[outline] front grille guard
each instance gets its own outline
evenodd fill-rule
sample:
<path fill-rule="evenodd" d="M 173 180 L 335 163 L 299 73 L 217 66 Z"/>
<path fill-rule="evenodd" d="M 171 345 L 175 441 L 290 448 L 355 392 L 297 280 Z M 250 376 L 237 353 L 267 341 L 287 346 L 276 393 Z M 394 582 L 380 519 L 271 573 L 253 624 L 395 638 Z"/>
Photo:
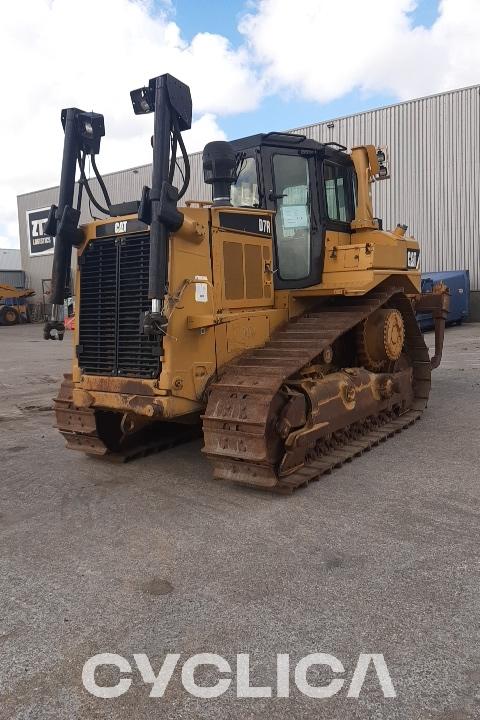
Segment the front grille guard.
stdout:
<path fill-rule="evenodd" d="M 143 317 L 150 307 L 148 296 L 149 254 L 149 237 L 146 232 L 129 236 L 113 237 L 92 241 L 82 254 L 80 264 L 79 343 L 77 350 L 78 363 L 85 374 L 149 378 L 158 377 L 160 369 L 161 339 L 143 333 Z"/>

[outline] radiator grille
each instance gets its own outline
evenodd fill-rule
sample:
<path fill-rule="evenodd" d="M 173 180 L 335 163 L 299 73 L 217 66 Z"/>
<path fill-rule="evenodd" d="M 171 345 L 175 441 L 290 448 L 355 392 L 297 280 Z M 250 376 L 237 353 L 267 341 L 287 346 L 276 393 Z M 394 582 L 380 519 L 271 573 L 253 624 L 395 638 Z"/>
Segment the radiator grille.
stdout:
<path fill-rule="evenodd" d="M 118 315 L 118 333 L 117 366 L 119 375 L 132 375 L 144 377 L 149 377 L 158 373 L 158 349 L 154 357 L 156 344 L 141 332 L 141 322 L 144 314 L 150 307 L 148 296 L 149 256 L 149 235 L 141 235 L 129 238 L 119 246 L 119 278 L 117 311 Z"/>
<path fill-rule="evenodd" d="M 80 291 L 81 292 L 79 326 L 80 352 L 79 356 L 80 364 L 84 372 L 99 374 L 113 374 L 116 360 L 116 300 L 117 250 L 114 238 L 90 243 L 82 257 Z"/>
<path fill-rule="evenodd" d="M 141 332 L 143 316 L 150 306 L 148 297 L 149 249 L 149 234 L 143 234 L 93 241 L 83 253 L 80 269 L 80 304 L 78 357 L 80 366 L 85 374 L 93 374 L 151 378 L 159 374 L 160 345 L 156 338 L 146 336 Z"/>

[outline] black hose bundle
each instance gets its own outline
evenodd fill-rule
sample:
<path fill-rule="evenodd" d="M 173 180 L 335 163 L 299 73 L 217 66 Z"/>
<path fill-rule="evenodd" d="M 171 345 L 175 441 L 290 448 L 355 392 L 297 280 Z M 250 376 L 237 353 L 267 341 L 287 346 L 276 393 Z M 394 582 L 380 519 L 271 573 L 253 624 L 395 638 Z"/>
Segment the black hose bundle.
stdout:
<path fill-rule="evenodd" d="M 85 188 L 86 192 L 91 203 L 102 213 L 106 215 L 110 215 L 111 201 L 104 181 L 99 172 L 96 164 L 95 157 L 92 153 L 90 156 L 91 164 L 96 178 L 102 191 L 107 207 L 103 207 L 96 199 L 90 187 L 89 182 L 85 174 L 85 169 L 86 153 L 78 153 L 78 163 L 80 171 L 79 189 L 77 203 L 77 209 L 80 209 L 83 188 Z"/>

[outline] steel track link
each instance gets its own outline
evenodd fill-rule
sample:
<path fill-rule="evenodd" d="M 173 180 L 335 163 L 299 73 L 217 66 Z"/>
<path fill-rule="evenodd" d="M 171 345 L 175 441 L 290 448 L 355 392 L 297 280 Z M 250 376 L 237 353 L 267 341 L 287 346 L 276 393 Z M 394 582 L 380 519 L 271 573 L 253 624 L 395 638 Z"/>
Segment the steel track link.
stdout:
<path fill-rule="evenodd" d="M 313 479 L 347 461 L 416 421 L 426 406 L 430 389 L 431 368 L 429 355 L 410 302 L 398 286 L 382 291 L 378 290 L 360 298 L 344 298 L 334 306 L 319 308 L 289 322 L 275 334 L 265 346 L 248 351 L 227 366 L 211 387 L 206 411 L 203 420 L 205 446 L 203 450 L 212 462 L 215 478 L 281 492 L 289 492 Z M 392 304 L 401 311 L 405 326 L 405 350 L 412 364 L 414 397 L 412 405 L 394 421 L 359 439 L 360 446 L 337 448 L 331 457 L 323 457 L 283 477 L 278 474 L 283 448 L 275 429 L 281 389 L 298 372 L 317 358 L 340 337 L 353 328 L 386 303 Z M 379 434 L 378 443 L 373 432 Z"/>
<path fill-rule="evenodd" d="M 349 442 L 348 440 L 334 448 L 330 453 L 326 453 L 313 460 L 297 471 L 285 477 L 280 477 L 278 483 L 272 490 L 281 494 L 290 494 L 296 489 L 307 485 L 311 482 L 318 480 L 322 475 L 332 473 L 334 469 L 338 469 L 355 458 L 370 450 L 411 426 L 420 419 L 422 412 L 418 410 L 410 410 L 402 415 L 391 419 L 383 425 L 378 425 L 372 430 L 366 430 L 365 434 Z"/>

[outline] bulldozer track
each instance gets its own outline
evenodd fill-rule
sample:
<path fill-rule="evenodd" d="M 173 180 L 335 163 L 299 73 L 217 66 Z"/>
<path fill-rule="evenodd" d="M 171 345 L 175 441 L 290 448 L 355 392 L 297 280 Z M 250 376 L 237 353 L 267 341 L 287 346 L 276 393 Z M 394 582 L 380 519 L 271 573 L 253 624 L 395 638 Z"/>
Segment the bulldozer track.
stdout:
<path fill-rule="evenodd" d="M 430 359 L 409 300 L 399 287 L 381 292 L 377 291 L 363 297 L 336 301 L 336 305 L 319 307 L 287 323 L 263 347 L 251 349 L 224 368 L 210 388 L 208 402 L 203 420 L 204 451 L 213 463 L 214 477 L 252 486 L 259 486 L 279 493 L 286 494 L 319 478 L 383 442 L 416 422 L 426 406 L 430 389 Z M 303 466 L 282 475 L 278 471 L 281 455 L 273 463 L 267 445 L 275 431 L 280 391 L 297 372 L 313 362 L 340 337 L 354 328 L 378 308 L 393 299 L 405 322 L 406 346 L 413 366 L 414 394 L 413 405 L 400 415 L 385 411 L 339 429 L 318 457 L 305 459 Z M 125 462 L 170 448 L 201 436 L 200 426 L 158 423 L 158 431 L 146 440 L 139 434 L 130 445 L 112 450 L 98 432 L 97 415 L 95 409 L 75 407 L 72 395 L 74 386 L 71 374 L 66 374 L 58 395 L 54 400 L 57 427 L 66 439 L 66 447 L 114 462 Z"/>
<path fill-rule="evenodd" d="M 330 473 L 375 447 L 414 424 L 421 416 L 422 412 L 413 410 L 407 412 L 400 416 L 389 419 L 383 424 L 375 425 L 373 430 L 364 429 L 366 434 L 351 442 L 339 443 L 337 447 L 329 453 L 322 454 L 321 458 L 312 461 L 296 472 L 279 479 L 279 484 L 272 489 L 282 494 L 290 494 L 296 489 L 319 479 L 322 475 Z"/>
<path fill-rule="evenodd" d="M 97 419 L 95 410 L 90 408 L 78 408 L 73 403 L 72 393 L 74 386 L 71 374 L 65 374 L 58 396 L 54 400 L 54 409 L 56 416 L 56 426 L 65 438 L 67 448 L 75 450 L 116 463 L 123 463 L 165 450 L 201 437 L 201 428 L 197 425 L 182 425 L 178 423 L 160 423 L 160 432 L 151 437 L 145 438 L 140 432 L 134 444 L 113 451 L 100 436 L 98 432 Z"/>
<path fill-rule="evenodd" d="M 213 465 L 215 478 L 287 493 L 314 480 L 340 466 L 406 428 L 418 420 L 427 404 L 431 380 L 431 368 L 429 354 L 409 300 L 400 287 L 392 287 L 383 291 L 378 290 L 362 297 L 339 299 L 334 305 L 318 307 L 287 323 L 263 347 L 250 350 L 228 365 L 211 387 L 203 424 L 205 444 L 204 450 Z M 305 454 L 301 466 L 281 473 L 282 460 L 287 454 L 278 437 L 276 426 L 282 391 L 302 369 L 313 363 L 343 335 L 354 328 L 387 302 L 401 311 L 405 326 L 405 347 L 412 369 L 413 401 L 401 411 L 383 408 L 375 415 L 368 415 L 359 422 L 340 428 L 314 459 Z"/>

